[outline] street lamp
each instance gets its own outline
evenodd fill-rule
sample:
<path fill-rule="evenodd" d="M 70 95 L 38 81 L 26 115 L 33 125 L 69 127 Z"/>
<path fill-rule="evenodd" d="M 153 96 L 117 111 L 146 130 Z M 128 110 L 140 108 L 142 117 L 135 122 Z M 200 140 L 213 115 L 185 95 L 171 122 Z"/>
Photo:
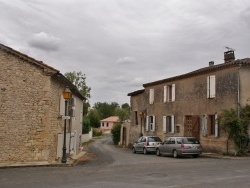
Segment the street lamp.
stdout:
<path fill-rule="evenodd" d="M 63 149 L 63 154 L 61 162 L 64 163 L 68 162 L 67 161 L 66 154 L 66 123 L 67 109 L 68 99 L 72 98 L 71 97 L 71 92 L 69 88 L 68 87 L 67 85 L 65 89 L 63 92 L 63 96 L 65 100 L 65 110 L 64 125 L 64 135 L 63 146 L 62 151 Z"/>

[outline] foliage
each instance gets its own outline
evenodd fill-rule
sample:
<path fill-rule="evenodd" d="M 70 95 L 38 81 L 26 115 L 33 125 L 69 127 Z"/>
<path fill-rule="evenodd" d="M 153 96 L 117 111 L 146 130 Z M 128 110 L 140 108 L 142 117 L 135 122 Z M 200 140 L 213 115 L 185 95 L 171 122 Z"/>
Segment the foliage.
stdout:
<path fill-rule="evenodd" d="M 96 109 L 100 118 L 100 120 L 101 120 L 114 115 L 115 111 L 116 108 L 119 107 L 119 104 L 115 102 L 110 103 L 110 104 L 106 102 L 103 103 L 99 102 L 97 103 L 95 103 L 93 107 L 95 109 Z"/>
<path fill-rule="evenodd" d="M 95 137 L 102 136 L 103 132 L 102 133 L 101 129 L 97 128 L 94 128 L 93 131 L 93 137 Z"/>
<path fill-rule="evenodd" d="M 240 107 L 239 118 L 237 112 L 233 109 L 227 109 L 223 110 L 221 114 L 219 116 L 218 121 L 222 128 L 228 135 L 228 139 L 232 139 L 234 142 L 237 148 L 238 149 L 237 154 L 241 155 L 245 153 L 247 149 L 247 144 L 249 140 L 248 137 L 249 137 L 248 132 L 248 126 L 250 122 L 250 106 L 246 105 L 245 107 Z"/>
<path fill-rule="evenodd" d="M 97 110 L 93 109 L 91 109 L 88 114 L 88 117 L 90 122 L 90 126 L 96 128 L 98 128 L 100 125 L 100 118 Z"/>
<path fill-rule="evenodd" d="M 122 123 L 119 123 L 114 126 L 113 127 L 111 130 L 111 132 L 114 144 L 117 145 L 119 143 L 120 139 L 121 124 Z"/>
<path fill-rule="evenodd" d="M 83 116 L 85 116 L 89 113 L 88 112 L 90 105 L 89 103 L 83 103 Z"/>
<path fill-rule="evenodd" d="M 88 116 L 84 116 L 83 118 L 82 127 L 82 134 L 86 134 L 89 133 L 90 129 L 91 129 L 90 126 L 90 121 Z"/>
<path fill-rule="evenodd" d="M 115 116 L 119 116 L 119 118 L 121 122 L 127 119 L 129 119 L 130 116 L 128 111 L 126 109 L 116 108 L 114 114 Z"/>
<path fill-rule="evenodd" d="M 86 78 L 85 74 L 84 74 L 80 71 L 81 72 L 77 72 L 73 71 L 74 72 L 69 72 L 65 73 L 65 77 L 75 85 L 83 96 L 87 99 L 91 98 L 90 97 L 90 94 L 91 88 L 86 85 Z"/>

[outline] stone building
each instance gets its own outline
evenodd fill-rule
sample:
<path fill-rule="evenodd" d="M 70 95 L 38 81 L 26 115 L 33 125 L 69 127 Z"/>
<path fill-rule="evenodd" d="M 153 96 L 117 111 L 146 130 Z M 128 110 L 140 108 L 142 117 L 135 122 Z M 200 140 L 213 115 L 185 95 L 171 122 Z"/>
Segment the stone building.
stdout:
<path fill-rule="evenodd" d="M 143 84 L 144 89 L 129 93 L 131 106 L 132 116 L 129 131 L 128 145 L 136 141 L 141 133 L 145 135 L 156 135 L 163 139 L 170 136 L 193 136 L 198 138 L 203 146 L 204 151 L 221 152 L 234 151 L 234 147 L 232 143 L 227 144 L 227 137 L 220 128 L 217 122 L 218 114 L 224 109 L 234 109 L 239 110 L 239 104 L 243 106 L 246 105 L 250 98 L 250 87 L 249 83 L 250 77 L 250 58 L 235 60 L 233 51 L 229 51 L 225 53 L 225 62 L 214 66 L 214 62 L 209 62 L 209 66 L 185 74 L 148 83 Z"/>
<path fill-rule="evenodd" d="M 82 126 L 82 108 L 84 98 L 73 84 L 64 77 L 58 70 L 17 51 L 4 45 L 0 44 L 0 131 L 0 163 L 34 162 L 41 161 L 53 162 L 60 159 L 61 155 L 57 153 L 62 151 L 62 137 L 59 136 L 63 134 L 64 123 L 63 119 L 65 108 L 64 101 L 62 94 L 67 85 L 72 93 L 72 99 L 70 99 L 71 119 L 66 121 L 67 131 L 67 153 L 78 154 L 80 147 L 80 138 Z"/>

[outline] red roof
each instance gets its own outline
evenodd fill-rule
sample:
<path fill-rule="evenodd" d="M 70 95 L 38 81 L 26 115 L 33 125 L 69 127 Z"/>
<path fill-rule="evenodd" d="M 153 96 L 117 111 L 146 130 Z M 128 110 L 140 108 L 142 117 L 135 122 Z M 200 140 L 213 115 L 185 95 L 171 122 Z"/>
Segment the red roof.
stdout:
<path fill-rule="evenodd" d="M 119 122 L 119 117 L 117 116 L 111 116 L 105 119 L 101 120 L 101 122 Z"/>

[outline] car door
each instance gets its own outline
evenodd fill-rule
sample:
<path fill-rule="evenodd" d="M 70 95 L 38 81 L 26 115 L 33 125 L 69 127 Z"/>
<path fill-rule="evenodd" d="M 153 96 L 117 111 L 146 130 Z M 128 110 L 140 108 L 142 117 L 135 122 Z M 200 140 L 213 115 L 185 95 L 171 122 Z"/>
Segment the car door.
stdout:
<path fill-rule="evenodd" d="M 162 146 L 161 144 L 161 148 L 160 152 L 163 154 L 168 155 L 169 151 L 170 138 L 169 138 L 165 140 L 163 144 Z"/>
<path fill-rule="evenodd" d="M 143 137 L 139 138 L 135 143 L 134 146 L 136 151 L 140 151 L 140 145 L 142 138 Z"/>
<path fill-rule="evenodd" d="M 166 144 L 166 154 L 168 155 L 172 155 L 173 150 L 175 146 L 175 138 L 169 138 L 168 142 Z"/>

